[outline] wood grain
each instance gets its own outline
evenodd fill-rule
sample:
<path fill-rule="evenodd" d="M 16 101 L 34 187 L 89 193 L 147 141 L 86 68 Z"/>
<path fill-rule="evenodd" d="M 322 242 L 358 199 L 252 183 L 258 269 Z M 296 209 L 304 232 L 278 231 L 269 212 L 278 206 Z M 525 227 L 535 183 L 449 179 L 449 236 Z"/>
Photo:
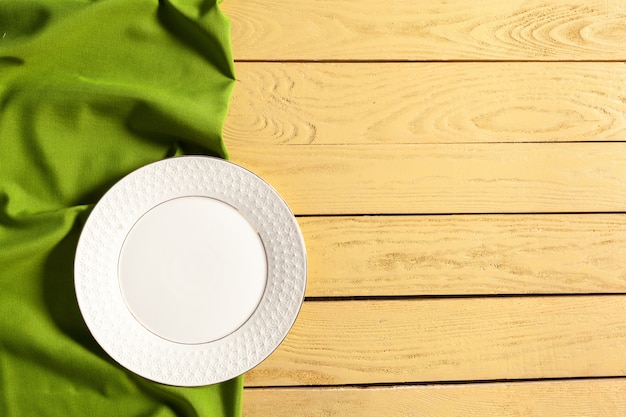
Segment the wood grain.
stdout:
<path fill-rule="evenodd" d="M 427 381 L 457 381 L 623 375 L 626 370 L 626 358 L 623 353 L 626 342 L 626 298 L 621 296 L 527 297 L 353 301 L 306 302 L 295 325 L 281 346 L 266 361 L 245 375 L 248 386 L 267 386 L 389 383 Z"/>
<path fill-rule="evenodd" d="M 626 136 L 626 66 L 622 63 L 438 63 L 364 63 L 356 64 L 246 63 L 236 63 L 238 81 L 225 127 L 225 136 L 228 144 L 333 144 L 388 143 L 530 142 L 625 140 Z"/>
<path fill-rule="evenodd" d="M 493 213 L 626 211 L 626 143 L 515 144 L 403 145 L 315 145 L 285 146 L 237 145 L 229 147 L 232 160 L 255 172 L 275 187 L 283 196 L 296 214 L 469 213 Z"/>
<path fill-rule="evenodd" d="M 626 414 L 626 382 L 622 379 L 559 381 L 532 383 L 513 383 L 394 387 L 378 388 L 318 388 L 250 389 L 244 390 L 243 417 L 305 417 L 314 416 L 337 417 L 407 417 L 482 417 L 492 415 L 502 417 L 531 417 L 540 416 L 563 417 L 621 416 Z"/>
<path fill-rule="evenodd" d="M 232 22 L 237 81 L 224 134 L 232 160 L 259 174 L 283 195 L 299 219 L 307 245 L 310 271 L 307 296 L 329 298 L 306 301 L 293 329 L 273 355 L 245 376 L 244 416 L 517 416 L 597 416 L 626 414 L 626 378 L 559 380 L 553 378 L 626 376 L 626 297 L 626 240 L 626 0 L 480 0 L 474 1 L 378 0 L 237 0 L 220 3 Z M 540 382 L 499 383 L 495 381 L 549 378 Z"/>
<path fill-rule="evenodd" d="M 298 219 L 307 245 L 309 270 L 307 296 L 321 297 L 338 296 L 378 296 L 492 294 L 583 293 L 626 293 L 626 214 L 603 215 L 405 216 L 309 217 Z"/>
<path fill-rule="evenodd" d="M 423 0 L 391 0 L 382 2 L 375 0 L 320 0 L 313 2 L 305 0 L 242 0 L 223 2 L 224 12 L 232 18 L 233 48 L 236 59 L 247 60 L 512 60 L 626 60 L 626 6 L 623 0 L 481 0 L 469 2 L 461 0 L 438 2 Z"/>

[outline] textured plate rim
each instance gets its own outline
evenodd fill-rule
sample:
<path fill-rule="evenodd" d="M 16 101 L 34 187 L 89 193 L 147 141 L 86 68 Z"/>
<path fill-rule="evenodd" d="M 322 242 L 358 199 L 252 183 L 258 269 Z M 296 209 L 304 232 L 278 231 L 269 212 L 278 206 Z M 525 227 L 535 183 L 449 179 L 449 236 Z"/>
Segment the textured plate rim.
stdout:
<path fill-rule="evenodd" d="M 260 363 L 278 347 L 294 324 L 302 305 L 306 285 L 307 265 L 304 241 L 295 217 L 283 199 L 269 184 L 247 169 L 226 160 L 205 156 L 182 156 L 158 161 L 137 169 L 120 180 L 100 199 L 86 221 L 77 246 L 74 268 L 75 291 L 81 314 L 91 333 L 106 353 L 122 366 L 143 377 L 164 384 L 180 386 L 203 386 L 229 380 L 246 372 Z M 125 238 L 138 219 L 154 206 L 169 200 L 188 196 L 203 196 L 217 199 L 238 209 L 258 232 L 266 251 L 268 272 L 266 288 L 256 309 L 246 322 L 230 334 L 215 341 L 199 344 L 181 344 L 164 339 L 149 331 L 137 321 L 125 304 L 118 282 L 117 270 L 119 254 Z"/>

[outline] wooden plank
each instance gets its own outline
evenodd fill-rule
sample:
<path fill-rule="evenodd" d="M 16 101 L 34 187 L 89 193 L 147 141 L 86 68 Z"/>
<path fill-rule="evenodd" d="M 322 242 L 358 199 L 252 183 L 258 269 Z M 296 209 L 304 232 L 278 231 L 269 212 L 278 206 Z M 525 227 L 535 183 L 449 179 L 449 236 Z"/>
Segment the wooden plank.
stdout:
<path fill-rule="evenodd" d="M 482 417 L 491 415 L 502 417 L 524 417 L 547 416 L 555 417 L 602 416 L 617 416 L 626 415 L 626 382 L 622 379 L 559 381 L 528 383 L 477 384 L 428 386 L 398 386 L 382 388 L 325 388 L 245 389 L 243 400 L 243 417 L 305 417 L 314 416 L 337 417 L 403 417 L 407 416 L 452 417 Z"/>
<path fill-rule="evenodd" d="M 306 302 L 295 325 L 281 346 L 265 361 L 245 376 L 248 386 L 325 385 L 412 382 L 576 377 L 587 376 L 623 376 L 626 372 L 624 349 L 626 342 L 626 298 L 622 296 L 564 296 L 560 297 L 527 297 L 345 301 Z"/>
<path fill-rule="evenodd" d="M 229 147 L 232 159 L 260 175 L 281 193 L 296 214 L 462 213 L 626 211 L 626 143 L 515 144 L 407 145 L 313 145 L 289 146 L 234 145 Z"/>
<path fill-rule="evenodd" d="M 375 0 L 318 0 L 314 2 L 303 0 L 241 0 L 224 2 L 221 7 L 232 20 L 233 46 L 236 59 L 247 60 L 520 60 L 626 60 L 626 6 L 624 0 L 482 0 L 469 2 L 461 0 L 438 2 L 423 0 L 391 0 L 382 2 Z"/>
<path fill-rule="evenodd" d="M 513 215 L 491 216 L 372 216 L 342 217 L 308 217 L 299 219 L 308 250 L 309 272 L 307 296 L 382 296 L 480 294 L 597 293 L 626 292 L 626 215 L 539 215 L 525 216 Z"/>
<path fill-rule="evenodd" d="M 589 141 L 626 140 L 626 66 L 622 63 L 376 63 L 347 64 L 251 63 L 236 63 L 237 82 L 225 128 L 226 140 L 232 144 L 250 145 L 256 143 L 271 144 L 440 143 L 481 142 L 520 142 Z"/>

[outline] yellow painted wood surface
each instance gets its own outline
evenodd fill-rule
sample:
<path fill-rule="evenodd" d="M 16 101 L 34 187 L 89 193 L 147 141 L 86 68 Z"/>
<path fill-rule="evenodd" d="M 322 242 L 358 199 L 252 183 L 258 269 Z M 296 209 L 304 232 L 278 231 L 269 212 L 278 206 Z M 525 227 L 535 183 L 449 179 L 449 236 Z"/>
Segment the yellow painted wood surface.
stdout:
<path fill-rule="evenodd" d="M 626 293 L 626 215 L 604 214 L 560 215 L 404 216 L 309 217 L 299 219 L 308 250 L 309 266 L 307 296 L 320 297 L 347 296 L 468 295 L 494 294 Z"/>
<path fill-rule="evenodd" d="M 626 296 L 562 296 L 558 297 L 527 297 L 461 298 L 358 301 L 321 301 L 305 303 L 296 324 L 280 347 L 265 361 L 246 375 L 246 385 L 253 386 L 321 385 L 387 383 L 433 381 L 460 381 L 541 378 L 563 378 L 585 376 L 622 376 L 626 370 L 626 356 L 623 349 L 626 344 Z"/>
<path fill-rule="evenodd" d="M 235 65 L 238 79 L 225 129 L 231 144 L 346 144 L 379 143 L 546 142 L 625 140 L 626 136 L 626 65 L 622 63 L 553 63 L 519 62 L 494 64 L 490 63 L 241 63 Z"/>
<path fill-rule="evenodd" d="M 232 18 L 233 46 L 236 59 L 253 60 L 550 60 L 626 60 L 626 45 L 624 39 L 626 11 L 623 0 L 478 0 L 469 2 L 462 0 L 436 1 L 422 0 L 315 0 L 240 0 L 223 2 L 223 9 Z"/>
<path fill-rule="evenodd" d="M 509 144 L 401 145 L 331 145 L 271 146 L 234 144 L 229 148 L 232 160 L 254 171 L 273 185 L 297 214 L 470 213 L 583 212 L 626 210 L 626 143 L 532 144 L 521 143 Z"/>
<path fill-rule="evenodd" d="M 232 23 L 237 82 L 224 134 L 232 160 L 249 168 L 275 186 L 298 216 L 307 244 L 310 271 L 307 295 L 314 298 L 306 301 L 292 332 L 274 354 L 245 377 L 244 416 L 581 416 L 625 415 L 626 260 L 626 1 L 582 0 L 375 1 L 229 0 L 221 4 Z"/>
<path fill-rule="evenodd" d="M 598 416 L 621 416 L 626 414 L 626 381 L 621 379 L 582 381 L 554 381 L 546 382 L 419 386 L 398 386 L 379 388 L 302 388 L 280 389 L 247 389 L 244 394 L 244 417 L 306 417 L 313 416 L 336 417 L 407 417 L 483 417 L 487 416 L 510 417 L 533 417 L 540 416 L 563 417 Z"/>

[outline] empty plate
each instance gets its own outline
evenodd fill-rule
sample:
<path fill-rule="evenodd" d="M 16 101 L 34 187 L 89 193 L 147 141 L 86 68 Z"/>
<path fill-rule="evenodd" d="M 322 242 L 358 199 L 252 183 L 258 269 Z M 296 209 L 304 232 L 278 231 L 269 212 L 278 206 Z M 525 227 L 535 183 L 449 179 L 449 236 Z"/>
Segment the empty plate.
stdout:
<path fill-rule="evenodd" d="M 227 380 L 244 373 L 258 364 L 277 348 L 293 325 L 302 304 L 306 282 L 306 257 L 303 239 L 295 218 L 284 201 L 271 186 L 250 171 L 222 159 L 200 156 L 187 156 L 163 160 L 143 167 L 125 177 L 107 192 L 94 208 L 85 225 L 78 244 L 75 261 L 75 287 L 81 313 L 94 338 L 111 357 L 126 368 L 144 377 L 165 384 L 185 386 L 207 385 Z"/>

